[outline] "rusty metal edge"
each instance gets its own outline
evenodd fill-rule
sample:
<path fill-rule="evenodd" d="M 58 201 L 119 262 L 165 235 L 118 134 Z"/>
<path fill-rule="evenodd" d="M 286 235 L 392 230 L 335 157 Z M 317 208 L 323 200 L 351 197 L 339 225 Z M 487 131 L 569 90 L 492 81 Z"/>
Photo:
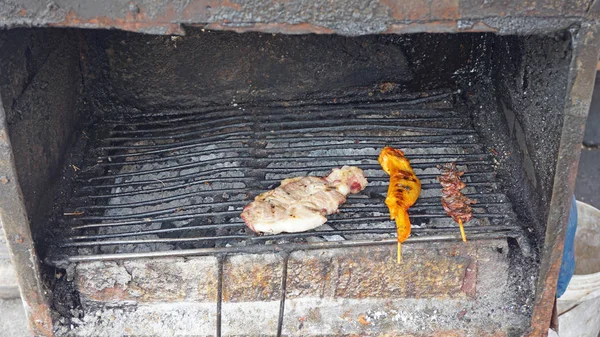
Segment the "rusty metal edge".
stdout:
<path fill-rule="evenodd" d="M 198 27 L 210 30 L 214 30 L 233 31 L 239 33 L 251 32 L 274 33 L 281 33 L 293 35 L 298 34 L 339 34 L 340 32 L 334 30 L 323 26 L 309 23 L 290 24 L 288 23 L 254 23 L 238 24 L 222 22 L 215 22 L 211 23 L 204 23 L 185 25 L 189 27 Z M 433 21 L 423 22 L 393 23 L 386 25 L 387 28 L 379 33 L 384 34 L 434 33 L 480 32 L 498 32 L 498 29 L 480 20 L 467 21 L 455 20 L 450 21 Z"/>
<path fill-rule="evenodd" d="M 299 0 L 281 10 L 266 6 L 254 6 L 250 1 L 238 3 L 229 1 L 199 0 L 179 4 L 164 0 L 153 1 L 151 6 L 147 3 L 107 1 L 99 8 L 69 0 L 58 0 L 44 5 L 39 3 L 16 0 L 12 5 L 0 9 L 0 28 L 39 27 L 64 27 L 94 29 L 118 29 L 149 34 L 170 35 L 185 35 L 185 26 L 201 26 L 207 29 L 253 32 L 296 34 L 335 34 L 348 35 L 421 33 L 494 32 L 500 34 L 529 34 L 564 30 L 572 24 L 594 19 L 598 0 L 584 0 L 569 8 L 562 3 L 551 6 L 522 5 L 518 0 L 505 1 L 506 10 L 497 6 L 477 6 L 468 2 L 442 2 L 439 7 L 425 5 L 422 1 L 379 0 L 372 3 L 383 12 L 373 17 L 361 17 L 360 1 L 349 2 L 343 15 L 333 18 L 322 18 L 322 13 Z M 298 8 L 306 7 L 306 13 L 298 14 Z"/>
<path fill-rule="evenodd" d="M 23 201 L 23 197 L 18 182 L 11 145 L 8 134 L 5 111 L 2 104 L 2 100 L 0 96 L 0 219 L 7 242 L 10 256 L 16 272 L 21 298 L 23 302 L 30 329 L 34 336 L 53 336 L 53 328 L 48 301 L 41 279 L 39 264 L 31 234 L 27 215 Z"/>
<path fill-rule="evenodd" d="M 438 20 L 407 22 L 396 22 L 388 23 L 385 29 L 375 33 L 380 34 L 444 33 L 493 33 L 501 35 L 527 35 L 562 31 L 573 25 L 577 25 L 583 23 L 585 18 L 577 17 L 551 18 L 533 17 L 492 17 L 487 18 L 447 20 Z M 343 33 L 320 25 L 309 23 L 290 24 L 286 23 L 248 23 L 213 22 L 209 23 L 200 23 L 184 24 L 180 31 L 185 31 L 185 27 L 196 27 L 211 30 L 231 31 L 239 33 L 256 32 L 279 34 L 329 34 L 352 35 Z M 528 25 L 522 24 L 527 21 Z M 121 27 L 116 28 L 127 29 Z"/>
<path fill-rule="evenodd" d="M 566 229 L 575 182 L 578 170 L 578 165 L 586 120 L 590 105 L 596 74 L 596 67 L 600 53 L 600 36 L 598 24 L 591 22 L 582 24 L 578 31 L 573 30 L 573 56 L 571 60 L 564 110 L 565 114 L 562 127 L 551 200 L 549 210 L 544 245 L 541 252 L 541 262 L 534 307 L 530 328 L 527 336 L 534 337 L 547 335 L 550 326 L 553 308 L 555 303 L 556 286 L 561 263 Z"/>
<path fill-rule="evenodd" d="M 209 30 L 232 31 L 238 33 L 255 32 L 296 35 L 301 34 L 336 34 L 350 36 L 373 34 L 402 34 L 425 33 L 479 33 L 483 32 L 494 33 L 501 35 L 526 35 L 562 31 L 574 24 L 583 23 L 584 17 L 566 17 L 562 18 L 554 17 L 492 17 L 483 18 L 469 18 L 454 20 L 438 20 L 388 23 L 382 31 L 359 33 L 350 33 L 330 28 L 314 23 L 305 22 L 301 23 L 271 22 L 249 22 L 237 23 L 221 21 L 217 22 L 176 22 L 120 21 L 112 21 L 108 23 L 94 19 L 87 21 L 64 21 L 60 22 L 29 25 L 16 25 L 12 27 L 49 27 L 99 29 L 118 29 L 133 32 L 158 35 L 186 35 L 185 28 L 190 27 L 203 28 Z M 0 21 L 0 26 L 4 25 Z"/>

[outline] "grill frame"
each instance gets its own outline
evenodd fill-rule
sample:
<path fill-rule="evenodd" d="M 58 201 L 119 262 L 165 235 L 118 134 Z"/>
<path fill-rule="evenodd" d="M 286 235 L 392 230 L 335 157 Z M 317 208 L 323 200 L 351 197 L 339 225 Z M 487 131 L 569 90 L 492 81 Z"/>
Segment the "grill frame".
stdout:
<path fill-rule="evenodd" d="M 555 31 L 571 27 L 573 54 L 569 71 L 569 80 L 564 109 L 565 114 L 551 201 L 550 205 L 551 213 L 546 224 L 546 236 L 541 255 L 541 267 L 530 336 L 538 336 L 546 333 L 553 306 L 555 288 L 562 250 L 563 235 L 567 217 L 569 199 L 573 191 L 583 127 L 588 112 L 600 43 L 596 19 L 600 2 L 583 3 L 585 8 L 571 16 L 555 6 L 548 12 L 533 11 L 507 2 L 497 4 L 503 9 L 510 7 L 515 9 L 506 15 L 492 9 L 480 8 L 474 10 L 482 12 L 477 17 L 486 19 L 482 21 L 459 13 L 473 6 L 460 7 L 456 19 L 442 20 L 437 16 L 416 22 L 412 19 L 392 24 L 390 31 L 398 33 L 419 31 L 426 32 L 463 32 L 464 23 L 473 23 L 467 30 L 486 30 L 491 27 L 501 34 L 525 34 Z M 49 315 L 48 299 L 43 287 L 22 195 L 17 182 L 17 172 L 7 130 L 6 113 L 0 104 L 0 204 L 2 208 L 0 213 L 17 273 L 23 300 L 26 304 L 26 312 L 35 335 L 52 336 L 52 323 Z M 67 27 L 106 28 L 110 27 L 161 34 L 170 33 L 183 33 L 179 24 L 145 20 L 143 16 L 129 20 L 111 15 L 87 16 L 80 21 L 76 15 L 65 21 L 63 16 L 73 8 L 69 1 L 62 2 L 48 8 L 32 8 L 29 3 L 20 6 L 24 11 L 9 10 L 1 19 L 3 27 L 38 26 L 58 25 Z M 295 33 L 318 32 L 332 33 L 313 23 L 304 24 L 271 23 L 235 24 L 224 23 L 221 17 L 215 17 L 213 22 L 207 28 L 243 31 L 248 30 Z M 200 15 L 194 20 L 200 23 L 206 23 L 206 16 Z M 119 8 L 110 13 L 127 13 L 126 8 Z M 115 21 L 97 20 L 111 16 Z M 109 6 L 126 6 L 110 2 Z M 161 6 L 147 8 L 151 11 L 155 8 L 160 11 Z M 355 36 L 364 31 L 352 31 Z M 133 13 L 141 7 L 133 6 Z"/>

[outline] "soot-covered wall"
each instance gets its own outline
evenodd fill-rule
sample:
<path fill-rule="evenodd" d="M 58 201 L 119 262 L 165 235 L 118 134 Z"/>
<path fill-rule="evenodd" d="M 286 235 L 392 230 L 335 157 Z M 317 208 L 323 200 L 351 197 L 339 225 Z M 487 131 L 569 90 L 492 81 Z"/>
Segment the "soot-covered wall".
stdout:
<path fill-rule="evenodd" d="M 90 37 L 90 45 L 98 48 L 90 50 L 89 60 L 98 66 L 90 66 L 93 78 L 102 78 L 110 89 L 107 93 L 113 101 L 140 108 L 155 108 L 165 106 L 220 104 L 266 100 L 290 100 L 305 99 L 323 94 L 342 95 L 349 88 L 370 86 L 390 82 L 402 89 L 415 90 L 454 87 L 455 72 L 471 60 L 472 36 L 467 34 L 420 34 L 400 36 L 386 35 L 347 37 L 332 35 L 281 35 L 206 31 L 190 29 L 186 36 L 152 36 L 121 32 L 97 32 Z"/>
<path fill-rule="evenodd" d="M 524 37 L 519 39 L 508 37 L 500 38 L 496 46 L 499 57 L 495 58 L 495 71 L 493 75 L 498 87 L 498 104 L 507 119 L 509 134 L 517 144 L 528 184 L 535 190 L 539 197 L 533 207 L 539 218 L 545 222 L 548 215 L 547 206 L 550 202 L 561 130 L 562 126 L 568 78 L 569 65 L 572 57 L 569 34 L 558 34 L 554 36 L 540 37 Z"/>
<path fill-rule="evenodd" d="M 0 93 L 7 118 L 7 125 L 12 146 L 20 184 L 29 216 L 33 224 L 44 222 L 36 220 L 42 218 L 53 204 L 55 195 L 53 187 L 61 183 L 60 179 L 66 153 L 71 144 L 80 119 L 78 108 L 83 88 L 79 62 L 79 35 L 76 31 L 60 29 L 17 29 L 6 31 L 0 31 Z M 31 228 L 35 238 L 43 236 L 46 231 L 42 228 Z"/>
<path fill-rule="evenodd" d="M 571 60 L 571 40 L 567 31 L 544 36 L 495 36 L 488 46 L 487 61 L 489 74 L 475 78 L 466 91 L 480 133 L 488 145 L 496 163 L 496 171 L 503 182 L 508 195 L 530 234 L 539 239 L 544 239 L 554 177 L 563 120 L 569 68 Z"/>

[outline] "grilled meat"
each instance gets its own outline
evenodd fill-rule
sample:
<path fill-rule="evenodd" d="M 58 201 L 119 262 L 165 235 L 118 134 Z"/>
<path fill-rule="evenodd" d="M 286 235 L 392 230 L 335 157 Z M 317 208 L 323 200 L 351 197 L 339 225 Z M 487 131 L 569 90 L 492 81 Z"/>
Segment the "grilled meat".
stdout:
<path fill-rule="evenodd" d="M 283 232 L 302 232 L 318 227 L 327 221 L 326 215 L 337 212 L 339 206 L 346 201 L 346 196 L 350 193 L 354 194 L 363 190 L 367 186 L 367 181 L 361 169 L 353 166 L 345 166 L 340 169 L 336 168 L 326 177 L 316 177 L 312 176 L 298 177 L 283 180 L 279 187 L 258 195 L 255 200 L 246 206 L 241 215 L 246 224 L 253 232 L 260 233 L 277 234 Z"/>
<path fill-rule="evenodd" d="M 459 224 L 462 238 L 466 243 L 466 237 L 464 233 L 463 223 L 470 221 L 472 217 L 472 210 L 470 205 L 475 204 L 476 200 L 471 199 L 467 197 L 460 192 L 466 185 L 461 179 L 461 177 L 465 172 L 458 170 L 455 163 L 447 163 L 444 165 L 438 165 L 438 167 L 441 171 L 441 175 L 437 178 L 442 186 L 442 205 L 447 214 L 452 217 L 453 220 Z"/>
<path fill-rule="evenodd" d="M 409 237 L 411 229 L 410 220 L 408 214 L 408 209 L 415 203 L 419 196 L 421 188 L 420 180 L 416 176 L 410 165 L 409 161 L 404 157 L 404 153 L 400 150 L 387 146 L 382 149 L 378 161 L 385 172 L 390 175 L 390 182 L 385 202 L 389 209 L 390 213 L 390 218 L 395 220 L 396 224 L 398 241 L 399 245 Z M 400 246 L 398 246 L 398 260 L 400 260 Z"/>

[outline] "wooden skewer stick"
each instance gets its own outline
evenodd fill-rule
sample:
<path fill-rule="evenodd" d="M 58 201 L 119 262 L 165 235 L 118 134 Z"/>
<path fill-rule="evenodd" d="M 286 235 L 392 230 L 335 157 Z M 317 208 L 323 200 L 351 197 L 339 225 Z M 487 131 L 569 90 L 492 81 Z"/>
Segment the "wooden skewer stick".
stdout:
<path fill-rule="evenodd" d="M 462 239 L 462 241 L 466 243 L 467 241 L 465 233 L 463 224 L 461 219 L 458 220 L 461 235 Z"/>
<path fill-rule="evenodd" d="M 402 243 L 398 242 L 397 247 L 397 264 L 401 264 L 402 260 L 401 248 L 401 244 Z"/>

